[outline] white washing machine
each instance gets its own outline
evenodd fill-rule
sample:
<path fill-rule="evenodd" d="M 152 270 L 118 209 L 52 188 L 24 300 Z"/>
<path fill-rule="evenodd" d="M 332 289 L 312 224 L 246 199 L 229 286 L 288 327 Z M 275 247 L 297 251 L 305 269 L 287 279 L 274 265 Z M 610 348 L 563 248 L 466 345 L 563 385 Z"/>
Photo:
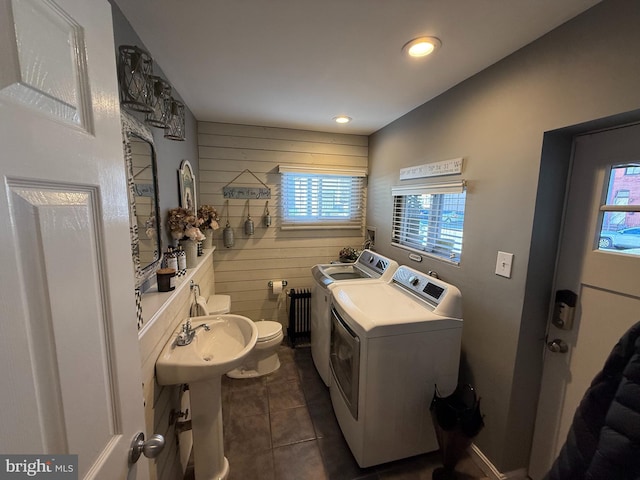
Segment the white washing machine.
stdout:
<path fill-rule="evenodd" d="M 463 323 L 460 291 L 454 286 L 405 266 L 399 266 L 390 282 L 376 282 L 369 284 L 338 285 L 332 291 L 332 323 L 330 365 L 331 373 L 330 394 L 335 413 L 344 436 L 359 465 L 363 468 L 436 450 L 438 445 L 429 410 L 436 383 L 441 395 L 450 395 L 457 385 Z"/>
<path fill-rule="evenodd" d="M 362 252 L 354 263 L 319 264 L 312 267 L 312 274 L 315 280 L 311 299 L 311 348 L 314 364 L 325 385 L 329 386 L 330 380 L 329 358 L 331 322 L 330 317 L 330 306 L 331 290 L 338 285 L 362 283 L 368 283 L 373 280 L 389 281 L 398 267 L 397 262 L 376 253 L 367 249 Z"/>

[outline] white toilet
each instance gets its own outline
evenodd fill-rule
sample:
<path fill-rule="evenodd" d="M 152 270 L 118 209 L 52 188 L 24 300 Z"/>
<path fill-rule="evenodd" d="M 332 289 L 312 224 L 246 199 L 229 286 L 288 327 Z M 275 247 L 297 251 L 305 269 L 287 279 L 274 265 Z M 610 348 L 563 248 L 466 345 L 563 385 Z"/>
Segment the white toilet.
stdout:
<path fill-rule="evenodd" d="M 255 322 L 258 330 L 258 339 L 254 348 L 246 358 L 243 364 L 237 368 L 227 373 L 227 376 L 235 379 L 257 377 L 275 372 L 280 367 L 280 363 L 277 351 L 284 337 L 282 326 L 279 322 L 260 320 L 262 321 Z"/>
<path fill-rule="evenodd" d="M 206 305 L 207 310 L 206 315 L 214 315 L 230 313 L 231 298 L 230 295 L 212 295 L 207 299 Z"/>
<path fill-rule="evenodd" d="M 258 330 L 258 337 L 257 342 L 253 350 L 239 367 L 227 373 L 227 376 L 236 379 L 257 377 L 275 372 L 280 367 L 280 363 L 277 351 L 284 337 L 282 326 L 279 322 L 260 320 L 262 321 L 255 322 Z M 229 295 L 212 295 L 207 299 L 206 308 L 208 315 L 213 315 L 229 313 L 231 300 Z"/>

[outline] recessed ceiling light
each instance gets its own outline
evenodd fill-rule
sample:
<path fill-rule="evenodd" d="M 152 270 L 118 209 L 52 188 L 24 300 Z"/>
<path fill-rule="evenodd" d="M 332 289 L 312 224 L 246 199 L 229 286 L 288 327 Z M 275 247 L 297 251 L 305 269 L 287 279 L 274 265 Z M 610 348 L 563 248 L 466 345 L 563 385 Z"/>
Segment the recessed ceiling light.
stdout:
<path fill-rule="evenodd" d="M 333 118 L 333 119 L 336 123 L 343 124 L 349 123 L 352 119 L 351 117 L 344 115 L 339 115 L 334 117 Z"/>
<path fill-rule="evenodd" d="M 432 53 L 441 46 L 441 41 L 435 37 L 420 37 L 412 40 L 405 44 L 402 49 L 406 54 L 412 57 L 423 57 Z"/>

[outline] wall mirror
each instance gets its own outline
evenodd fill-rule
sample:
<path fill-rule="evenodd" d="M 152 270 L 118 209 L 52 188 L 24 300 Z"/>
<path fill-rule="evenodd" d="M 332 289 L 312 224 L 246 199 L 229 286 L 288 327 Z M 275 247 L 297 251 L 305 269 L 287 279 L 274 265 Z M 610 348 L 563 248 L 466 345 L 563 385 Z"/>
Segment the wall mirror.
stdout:
<path fill-rule="evenodd" d="M 136 287 L 145 292 L 148 287 L 152 276 L 158 268 L 161 258 L 161 237 L 157 182 L 157 169 L 155 152 L 151 130 L 128 113 L 123 111 L 122 119 L 123 146 L 128 182 L 132 255 Z"/>

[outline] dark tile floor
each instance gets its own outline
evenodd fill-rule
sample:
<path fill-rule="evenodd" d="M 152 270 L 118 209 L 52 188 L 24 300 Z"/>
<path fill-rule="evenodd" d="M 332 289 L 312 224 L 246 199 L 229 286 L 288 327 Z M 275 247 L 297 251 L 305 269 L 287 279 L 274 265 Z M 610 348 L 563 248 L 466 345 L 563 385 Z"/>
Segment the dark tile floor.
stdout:
<path fill-rule="evenodd" d="M 328 389 L 322 382 L 314 367 L 309 347 L 292 348 L 282 345 L 279 352 L 281 367 L 274 373 L 260 378 L 236 380 L 223 376 L 222 390 L 225 454 L 230 464 L 230 480 L 430 480 L 433 470 L 440 465 L 438 452 L 364 469 L 359 468 L 343 437 L 333 412 Z M 481 470 L 468 458 L 460 462 L 457 468 L 460 480 L 483 479 Z"/>

